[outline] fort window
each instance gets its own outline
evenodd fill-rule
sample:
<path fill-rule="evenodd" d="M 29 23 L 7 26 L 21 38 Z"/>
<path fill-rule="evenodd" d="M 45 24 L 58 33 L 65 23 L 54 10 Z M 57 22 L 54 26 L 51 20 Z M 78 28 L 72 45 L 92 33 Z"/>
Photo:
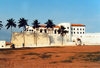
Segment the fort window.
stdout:
<path fill-rule="evenodd" d="M 73 34 L 73 32 L 70 33 Z"/>
<path fill-rule="evenodd" d="M 74 29 L 75 31 L 75 28 Z"/>
<path fill-rule="evenodd" d="M 74 33 L 75 35 L 75 32 Z"/>
<path fill-rule="evenodd" d="M 73 30 L 73 28 L 70 29 Z"/>
<path fill-rule="evenodd" d="M 81 31 L 81 28 L 80 29 Z"/>
<path fill-rule="evenodd" d="M 60 33 L 59 29 L 58 31 L 57 29 L 58 33 L 59 35 Z"/>
<path fill-rule="evenodd" d="M 79 32 L 76 33 L 79 34 Z"/>
<path fill-rule="evenodd" d="M 66 28 L 69 29 L 69 27 Z"/>
<path fill-rule="evenodd" d="M 82 34 L 82 32 L 79 33 Z"/>
<path fill-rule="evenodd" d="M 40 29 L 40 33 L 42 33 L 42 29 Z"/>
<path fill-rule="evenodd" d="M 31 31 L 30 29 L 29 31 Z"/>
<path fill-rule="evenodd" d="M 83 33 L 84 35 L 84 32 Z"/>
<path fill-rule="evenodd" d="M 44 29 L 44 32 L 47 33 L 47 31 L 48 30 Z"/>
<path fill-rule="evenodd" d="M 76 29 L 79 30 L 79 28 Z"/>
<path fill-rule="evenodd" d="M 54 34 L 58 33 L 56 31 L 58 30 L 54 30 Z"/>
<path fill-rule="evenodd" d="M 83 28 L 83 30 L 84 30 L 84 29 Z"/>

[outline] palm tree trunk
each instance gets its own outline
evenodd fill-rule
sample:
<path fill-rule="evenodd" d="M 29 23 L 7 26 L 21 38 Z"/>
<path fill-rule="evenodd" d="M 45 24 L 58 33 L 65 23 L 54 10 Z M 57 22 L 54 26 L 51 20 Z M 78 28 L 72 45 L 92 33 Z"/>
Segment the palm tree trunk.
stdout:
<path fill-rule="evenodd" d="M 25 45 L 25 40 L 24 29 L 23 30 L 23 37 L 24 41 L 23 48 Z"/>
<path fill-rule="evenodd" d="M 50 37 L 51 35 L 51 28 L 49 29 L 50 31 Z M 50 46 L 51 44 L 51 37 L 50 39 Z"/>
<path fill-rule="evenodd" d="M 63 35 L 62 37 L 62 46 L 63 44 Z"/>
<path fill-rule="evenodd" d="M 37 38 L 35 30 L 34 32 L 34 41 L 37 47 Z"/>
<path fill-rule="evenodd" d="M 37 45 L 37 32 L 36 34 L 36 47 Z"/>
<path fill-rule="evenodd" d="M 10 42 L 11 44 L 12 36 L 12 25 L 11 27 L 11 35 Z"/>

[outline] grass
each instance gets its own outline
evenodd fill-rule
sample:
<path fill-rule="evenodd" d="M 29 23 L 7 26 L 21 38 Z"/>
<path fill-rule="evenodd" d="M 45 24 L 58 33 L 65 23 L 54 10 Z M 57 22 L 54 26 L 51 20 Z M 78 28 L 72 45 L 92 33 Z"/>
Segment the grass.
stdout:
<path fill-rule="evenodd" d="M 13 53 L 13 51 L 0 51 L 0 54 L 6 54 L 4 55 L 11 54 Z"/>
<path fill-rule="evenodd" d="M 38 53 L 32 53 L 34 52 L 25 54 L 23 55 L 41 55 Z"/>
<path fill-rule="evenodd" d="M 92 62 L 96 62 L 100 61 L 100 52 L 83 52 L 81 53 L 80 51 L 79 53 L 75 53 L 75 55 L 74 56 L 70 56 L 70 57 L 64 60 L 63 60 L 59 62 L 66 63 L 72 63 L 73 60 L 80 61 L 85 61 Z"/>
<path fill-rule="evenodd" d="M 100 61 L 100 55 L 95 55 L 97 56 L 93 55 L 90 55 L 86 56 L 84 60 L 86 61 L 90 61 L 95 62 L 96 61 Z"/>
<path fill-rule="evenodd" d="M 25 59 L 25 57 L 21 57 L 21 59 Z"/>
<path fill-rule="evenodd" d="M 48 53 L 57 53 L 55 52 L 45 52 Z"/>
<path fill-rule="evenodd" d="M 54 64 L 58 62 L 56 61 L 52 61 L 54 62 L 49 62 L 50 64 Z"/>
<path fill-rule="evenodd" d="M 8 60 L 5 58 L 0 58 L 0 60 Z"/>
<path fill-rule="evenodd" d="M 68 59 L 61 61 L 63 63 L 72 63 L 72 60 L 66 60 Z"/>
<path fill-rule="evenodd" d="M 41 54 L 43 55 L 39 56 L 40 58 L 45 59 L 47 58 L 51 58 L 52 55 L 45 54 Z"/>
<path fill-rule="evenodd" d="M 77 53 L 75 57 L 76 61 L 78 58 L 80 60 L 93 62 L 100 61 L 100 52 L 87 52 L 85 53 Z"/>
<path fill-rule="evenodd" d="M 35 58 L 30 58 L 33 59 L 37 59 Z"/>
<path fill-rule="evenodd" d="M 56 55 L 56 57 L 61 57 L 58 55 Z"/>

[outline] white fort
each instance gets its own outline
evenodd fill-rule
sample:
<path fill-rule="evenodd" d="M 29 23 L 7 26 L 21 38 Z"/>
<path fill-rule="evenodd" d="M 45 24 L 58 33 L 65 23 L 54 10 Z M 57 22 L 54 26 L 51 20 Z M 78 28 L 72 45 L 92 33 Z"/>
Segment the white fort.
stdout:
<path fill-rule="evenodd" d="M 49 28 L 46 28 L 46 25 L 40 25 L 40 27 L 38 29 L 34 28 L 31 26 L 26 26 L 26 30 L 23 32 L 14 32 L 12 37 L 12 41 L 10 41 L 16 45 L 16 46 L 21 47 L 23 43 L 24 43 L 26 47 L 36 47 L 51 46 L 60 46 L 64 45 L 65 46 L 72 45 L 70 46 L 75 45 L 73 46 L 82 45 L 100 45 L 100 33 L 85 33 L 85 25 L 81 24 L 74 24 L 68 23 L 64 22 L 66 23 L 61 23 L 53 27 L 53 29 Z M 58 31 L 58 29 L 61 27 L 59 26 L 64 26 L 66 31 L 68 32 L 64 35 L 63 39 L 61 36 Z"/>

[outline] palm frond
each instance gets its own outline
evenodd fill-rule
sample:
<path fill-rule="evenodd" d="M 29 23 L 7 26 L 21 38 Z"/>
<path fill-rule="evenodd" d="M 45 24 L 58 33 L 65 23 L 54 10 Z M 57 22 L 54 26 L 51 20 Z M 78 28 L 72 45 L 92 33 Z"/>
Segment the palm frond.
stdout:
<path fill-rule="evenodd" d="M 44 24 L 47 24 L 47 26 L 45 27 L 49 28 L 53 28 L 54 25 L 55 27 L 55 25 L 52 20 L 48 19 L 48 21 Z"/>
<path fill-rule="evenodd" d="M 19 23 L 18 27 L 21 28 L 22 26 L 25 30 L 25 28 L 28 24 L 27 23 L 28 20 L 24 18 L 20 18 L 18 21 L 20 21 L 17 23 Z"/>
<path fill-rule="evenodd" d="M 32 24 L 33 26 L 33 28 L 37 28 L 41 26 L 39 24 L 41 23 L 37 21 L 39 20 L 34 20 Z"/>
<path fill-rule="evenodd" d="M 7 22 L 8 22 L 5 27 L 7 27 L 8 30 L 10 27 L 16 27 L 16 23 L 14 19 L 12 18 L 10 19 L 8 19 Z"/>

